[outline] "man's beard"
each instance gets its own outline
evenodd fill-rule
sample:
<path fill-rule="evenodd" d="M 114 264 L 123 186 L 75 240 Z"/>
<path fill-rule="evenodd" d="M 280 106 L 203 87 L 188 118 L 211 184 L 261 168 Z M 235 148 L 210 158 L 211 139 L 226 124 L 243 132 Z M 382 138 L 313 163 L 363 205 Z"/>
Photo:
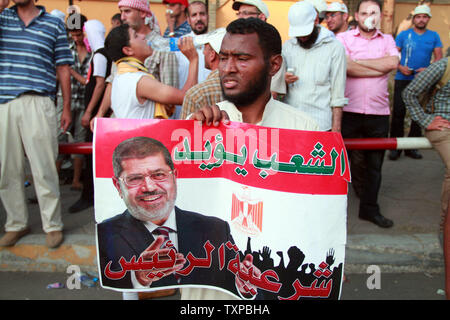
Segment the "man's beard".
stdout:
<path fill-rule="evenodd" d="M 25 6 L 27 6 L 30 2 L 34 2 L 36 0 L 23 0 L 15 1 L 13 0 L 13 1 L 16 5 L 20 7 Z"/>
<path fill-rule="evenodd" d="M 266 91 L 267 85 L 269 78 L 269 66 L 266 62 L 264 69 L 255 77 L 254 81 L 248 83 L 248 88 L 249 88 L 246 92 L 242 92 L 235 95 L 227 95 L 223 87 L 222 80 L 221 85 L 223 95 L 226 100 L 232 102 L 236 106 L 246 106 L 252 103 L 260 96 Z"/>
<path fill-rule="evenodd" d="M 414 24 L 415 27 L 420 30 L 425 30 L 427 26 L 427 23 L 424 23 L 420 25 L 416 24 Z"/>
<path fill-rule="evenodd" d="M 306 41 L 300 41 L 297 37 L 297 41 L 300 46 L 305 49 L 310 49 L 315 43 L 319 35 L 319 31 L 320 31 L 319 27 L 315 26 L 314 26 L 313 30 L 309 37 Z"/>
<path fill-rule="evenodd" d="M 168 199 L 162 208 L 149 210 L 136 205 L 131 204 L 128 199 L 128 193 L 124 187 L 122 190 L 124 196 L 123 197 L 124 202 L 128 210 L 133 217 L 141 221 L 158 221 L 168 217 L 168 216 L 174 207 L 176 198 L 176 190 L 173 199 Z M 147 192 L 141 196 L 148 196 L 153 195 L 158 193 L 156 192 Z"/>
<path fill-rule="evenodd" d="M 207 33 L 208 28 L 207 27 L 206 25 L 201 22 L 202 23 L 197 23 L 203 26 L 203 29 L 199 30 L 196 28 L 192 28 L 192 32 L 193 30 L 194 34 L 199 35 Z M 197 25 L 196 23 L 195 27 Z"/>

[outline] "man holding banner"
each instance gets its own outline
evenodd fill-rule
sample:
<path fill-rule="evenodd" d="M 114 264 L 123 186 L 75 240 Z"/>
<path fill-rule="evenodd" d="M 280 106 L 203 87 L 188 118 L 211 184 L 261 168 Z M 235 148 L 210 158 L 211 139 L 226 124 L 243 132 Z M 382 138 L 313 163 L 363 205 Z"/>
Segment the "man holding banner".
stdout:
<path fill-rule="evenodd" d="M 96 126 L 95 154 L 96 162 L 96 216 L 102 285 L 111 288 L 111 283 L 104 283 L 107 274 L 114 282 L 128 276 L 127 285 L 138 283 L 134 290 L 143 291 L 142 286 L 149 284 L 148 277 L 155 279 L 148 290 L 160 282 L 172 280 L 166 287 L 181 285 L 181 299 L 226 299 L 242 297 L 241 292 L 266 299 L 335 299 L 339 297 L 345 249 L 347 188 L 349 174 L 345 148 L 340 134 L 314 131 L 319 128 L 311 118 L 292 107 L 273 99 L 270 92 L 271 76 L 278 71 L 281 63 L 281 39 L 276 29 L 264 22 L 250 18 L 236 20 L 229 25 L 221 49 L 220 79 L 226 101 L 215 106 L 202 108 L 190 117 L 208 124 L 204 126 L 197 121 L 170 120 L 98 119 Z M 125 240 L 123 222 L 115 223 L 126 216 L 131 217 L 132 205 L 154 210 L 165 207 L 164 212 L 172 212 L 166 220 L 160 217 L 151 218 L 177 232 L 169 232 L 169 245 L 160 257 L 154 254 L 164 241 L 139 237 L 140 242 L 144 242 L 134 255 L 122 256 L 118 251 L 121 243 L 136 243 L 131 240 Z M 117 147 L 122 141 L 137 136 L 151 137 L 160 141 L 171 152 L 165 157 L 160 156 L 162 177 L 154 164 L 137 162 L 133 156 L 122 161 L 123 171 L 113 169 L 108 163 Z M 158 180 L 162 183 L 172 182 L 172 186 L 139 193 L 125 192 L 134 186 L 154 186 Z M 179 217 L 198 219 L 198 227 L 190 231 L 179 229 Z M 190 232 L 198 248 L 189 253 L 182 247 L 186 237 L 183 232 Z M 122 206 L 125 199 L 129 199 L 128 211 L 112 218 L 110 213 Z M 190 265 L 195 273 L 205 273 L 198 283 L 188 281 Z M 129 172 L 131 162 L 143 172 Z M 114 195 L 114 189 L 118 190 L 122 200 Z M 176 171 L 170 165 L 170 156 L 175 165 Z M 214 274 L 214 285 L 208 282 Z M 170 243 L 179 251 L 171 250 Z M 207 265 L 210 270 L 199 269 Z M 142 277 L 139 271 L 147 270 Z M 222 287 L 223 280 L 230 281 Z M 170 204 L 176 197 L 176 205 Z M 243 253 L 237 248 L 246 248 Z M 174 217 L 177 222 L 169 222 Z"/>
<path fill-rule="evenodd" d="M 282 64 L 281 47 L 281 38 L 278 31 L 272 25 L 255 18 L 241 18 L 230 23 L 227 27 L 227 33 L 223 39 L 220 53 L 219 74 L 225 101 L 219 103 L 215 106 L 204 107 L 191 116 L 191 119 L 204 121 L 207 125 L 211 124 L 218 125 L 219 121 L 223 119 L 278 128 L 283 128 L 315 131 L 319 129 L 316 122 L 306 114 L 286 104 L 272 98 L 270 87 L 272 76 L 277 73 Z M 245 59 L 245 68 L 241 61 Z"/>

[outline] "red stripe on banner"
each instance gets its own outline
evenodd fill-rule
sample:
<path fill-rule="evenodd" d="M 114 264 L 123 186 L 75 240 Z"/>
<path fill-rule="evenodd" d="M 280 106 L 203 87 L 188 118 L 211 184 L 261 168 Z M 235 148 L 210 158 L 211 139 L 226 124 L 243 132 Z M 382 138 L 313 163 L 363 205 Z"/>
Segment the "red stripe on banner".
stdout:
<path fill-rule="evenodd" d="M 96 177 L 109 178 L 113 176 L 112 163 L 112 153 L 119 143 L 131 137 L 142 136 L 151 137 L 162 142 L 170 151 L 178 173 L 178 178 L 223 178 L 246 185 L 267 189 L 288 192 L 314 194 L 346 194 L 350 176 L 345 147 L 339 133 L 290 130 L 264 127 L 234 122 L 226 126 L 222 124 L 218 127 L 203 126 L 198 122 L 187 120 L 156 120 L 98 119 L 94 143 L 96 164 L 95 162 Z"/>

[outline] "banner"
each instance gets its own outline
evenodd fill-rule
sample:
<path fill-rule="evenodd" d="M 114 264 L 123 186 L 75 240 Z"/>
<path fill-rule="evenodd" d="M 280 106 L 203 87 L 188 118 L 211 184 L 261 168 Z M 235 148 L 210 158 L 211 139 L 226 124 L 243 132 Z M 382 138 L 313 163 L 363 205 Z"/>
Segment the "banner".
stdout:
<path fill-rule="evenodd" d="M 190 120 L 159 120 L 97 119 L 94 141 L 95 209 L 99 269 L 102 287 L 125 291 L 154 291 L 162 288 L 187 287 L 215 288 L 245 299 L 268 299 L 287 300 L 310 299 L 339 299 L 344 265 L 346 237 L 347 187 L 350 175 L 346 150 L 340 134 L 328 132 L 314 132 L 271 128 L 234 122 L 216 127 L 210 127 Z M 168 149 L 168 157 L 159 151 L 148 151 L 147 140 L 156 141 Z M 162 225 L 168 233 L 159 237 Z"/>

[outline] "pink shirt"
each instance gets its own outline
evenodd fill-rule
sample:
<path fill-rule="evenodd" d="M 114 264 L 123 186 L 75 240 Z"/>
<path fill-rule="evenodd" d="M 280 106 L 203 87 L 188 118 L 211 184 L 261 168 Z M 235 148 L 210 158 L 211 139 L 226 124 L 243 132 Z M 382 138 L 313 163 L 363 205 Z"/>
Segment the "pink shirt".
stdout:
<path fill-rule="evenodd" d="M 379 115 L 390 115 L 388 84 L 389 73 L 379 77 L 361 78 L 347 76 L 345 95 L 349 100 L 348 105 L 344 106 L 344 111 L 357 113 Z M 360 33 L 359 28 L 356 29 L 347 31 L 343 33 L 339 33 L 337 37 L 344 45 L 346 52 L 350 59 L 354 60 L 363 59 L 374 59 L 386 56 L 398 56 L 399 53 L 392 35 L 384 34 L 377 30 L 373 37 L 369 39 L 364 38 Z"/>

